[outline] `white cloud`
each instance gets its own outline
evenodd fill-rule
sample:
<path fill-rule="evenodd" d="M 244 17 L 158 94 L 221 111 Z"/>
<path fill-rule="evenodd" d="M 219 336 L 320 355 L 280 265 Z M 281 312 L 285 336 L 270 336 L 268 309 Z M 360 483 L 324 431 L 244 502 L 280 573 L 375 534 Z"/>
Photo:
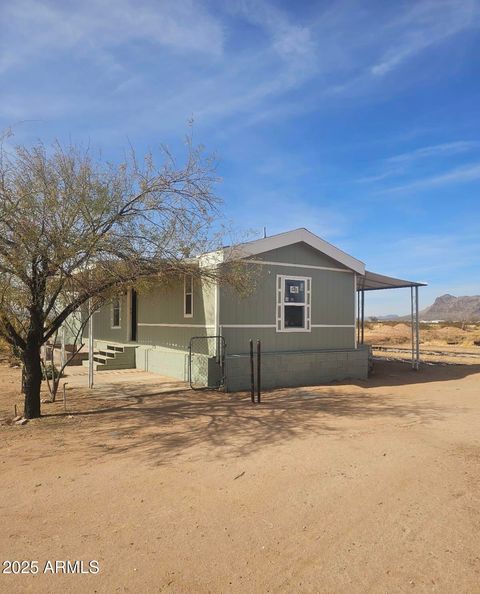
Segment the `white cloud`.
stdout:
<path fill-rule="evenodd" d="M 446 173 L 430 176 L 410 183 L 389 188 L 382 191 L 386 193 L 390 193 L 428 189 L 458 183 L 465 183 L 478 180 L 480 179 L 480 162 L 458 167 L 451 170 Z"/>
<path fill-rule="evenodd" d="M 480 148 L 480 142 L 476 141 L 459 140 L 451 142 L 422 147 L 383 159 L 385 170 L 377 174 L 360 178 L 356 181 L 359 183 L 373 183 L 406 174 L 410 169 L 414 165 L 420 160 L 433 159 L 437 160 L 446 157 L 471 151 Z M 401 189 L 406 189 L 418 187 L 434 185 L 444 183 L 448 183 L 451 174 L 453 182 L 455 175 L 459 175 L 459 181 L 469 181 L 466 179 L 470 174 L 476 176 L 475 167 L 471 172 L 468 166 L 465 168 L 459 168 L 448 174 L 443 174 L 439 176 L 433 176 L 391 189 L 394 191 Z"/>
<path fill-rule="evenodd" d="M 310 28 L 304 25 L 293 23 L 288 14 L 272 4 L 259 0 L 241 0 L 229 6 L 232 13 L 241 17 L 250 23 L 264 29 L 271 38 L 273 49 L 283 58 L 288 60 L 300 58 L 309 59 L 315 50 L 315 45 Z"/>
<path fill-rule="evenodd" d="M 17 0 L 9 3 L 2 3 L 0 16 L 2 21 L 0 72 L 36 59 L 41 55 L 47 57 L 73 48 L 79 53 L 91 50 L 91 58 L 103 58 L 102 52 L 129 42 L 146 42 L 180 51 L 196 52 L 219 55 L 223 52 L 224 35 L 223 26 L 217 18 L 206 11 L 201 3 L 190 0 L 169 0 L 159 3 L 152 1 L 136 2 L 132 0 L 85 0 L 77 3 L 57 2 L 49 0 Z"/>
<path fill-rule="evenodd" d="M 421 2 L 414 2 L 411 9 L 394 20 L 388 27 L 398 40 L 392 43 L 370 70 L 374 76 L 384 76 L 418 53 L 472 26 L 478 26 L 479 7 L 477 0 L 428 0 Z"/>
<path fill-rule="evenodd" d="M 198 0 L 85 0 L 75 3 L 46 0 L 18 0 L 0 3 L 0 18 L 5 25 L 0 38 L 0 72 L 11 74 L 29 68 L 39 70 L 49 58 L 72 66 L 83 84 L 80 91 L 70 89 L 65 82 L 46 72 L 44 89 L 33 88 L 21 97 L 14 87 L 4 104 L 4 117 L 11 113 L 16 119 L 28 119 L 49 105 L 48 92 L 53 102 L 69 105 L 74 116 L 81 110 L 85 117 L 104 134 L 130 134 L 147 126 L 163 132 L 179 129 L 188 117 L 194 116 L 198 126 L 209 126 L 227 135 L 267 120 L 283 119 L 320 109 L 340 99 L 351 100 L 380 90 L 379 71 L 390 72 L 425 49 L 425 42 L 411 42 L 412 37 L 440 42 L 474 25 L 478 0 L 455 0 L 455 11 L 452 2 L 420 0 L 411 7 L 388 3 L 373 7 L 352 0 L 308 8 L 309 20 L 298 10 L 288 10 L 266 1 L 243 0 L 230 3 L 205 3 Z M 258 33 L 242 43 L 242 27 L 252 27 Z M 104 95 L 87 92 L 93 83 L 97 86 L 102 82 Z M 120 127 L 113 114 L 121 113 Z M 20 85 L 29 79 L 23 71 Z M 58 117 L 67 117 L 66 111 L 61 109 Z M 372 35 L 372 19 L 377 23 Z"/>
<path fill-rule="evenodd" d="M 392 164 L 409 162 L 423 158 L 451 155 L 469 151 L 480 147 L 480 142 L 474 141 L 460 140 L 446 143 L 428 146 L 419 148 L 412 151 L 387 158 L 385 161 Z"/>

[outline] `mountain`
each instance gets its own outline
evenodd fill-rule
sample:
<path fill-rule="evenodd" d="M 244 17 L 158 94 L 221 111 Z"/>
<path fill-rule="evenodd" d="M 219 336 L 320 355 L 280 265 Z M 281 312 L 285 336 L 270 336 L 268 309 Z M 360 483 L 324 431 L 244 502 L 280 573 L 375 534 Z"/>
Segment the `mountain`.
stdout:
<path fill-rule="evenodd" d="M 466 296 L 456 297 L 450 294 L 446 294 L 436 298 L 433 304 L 419 312 L 419 319 L 425 321 L 434 320 L 457 321 L 480 321 L 480 296 Z"/>

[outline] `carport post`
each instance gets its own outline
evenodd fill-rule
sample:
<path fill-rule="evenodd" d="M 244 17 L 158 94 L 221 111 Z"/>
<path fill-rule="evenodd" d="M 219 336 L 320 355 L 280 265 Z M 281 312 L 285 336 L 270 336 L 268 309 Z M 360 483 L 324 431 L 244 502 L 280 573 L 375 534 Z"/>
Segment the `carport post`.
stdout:
<path fill-rule="evenodd" d="M 410 294 L 411 300 L 411 345 L 412 351 L 411 355 L 412 359 L 412 369 L 415 369 L 415 349 L 414 338 L 415 334 L 414 325 L 414 295 L 413 286 L 410 287 L 411 291 L 411 296 Z"/>
<path fill-rule="evenodd" d="M 257 339 L 257 403 L 261 403 L 261 341 Z"/>
<path fill-rule="evenodd" d="M 419 368 L 419 300 L 418 302 L 419 287 L 415 285 L 415 302 L 416 314 L 415 312 L 416 324 L 415 330 L 416 336 L 416 365 L 415 367 L 417 371 Z"/>
<path fill-rule="evenodd" d="M 411 285 L 411 334 L 412 356 L 412 369 L 417 370 L 419 369 L 419 315 L 418 292 L 418 286 Z"/>
<path fill-rule="evenodd" d="M 361 292 L 361 339 L 360 341 L 363 346 L 364 342 L 364 335 L 365 309 L 364 304 L 365 306 L 365 292 L 363 289 Z"/>
<path fill-rule="evenodd" d="M 356 312 L 357 314 L 356 318 L 357 334 L 357 344 L 360 344 L 360 295 L 360 291 L 357 291 L 357 308 Z"/>
<path fill-rule="evenodd" d="M 91 299 L 89 299 L 88 304 L 88 313 L 89 317 L 88 326 L 89 330 L 88 343 L 89 347 L 88 356 L 89 363 L 88 368 L 88 385 L 91 390 L 94 385 L 94 368 L 93 351 L 94 347 L 93 336 L 93 313 L 91 307 Z"/>
<path fill-rule="evenodd" d="M 250 349 L 250 372 L 251 394 L 251 403 L 255 403 L 254 379 L 254 364 L 253 343 L 253 339 L 250 339 L 249 343 Z"/>

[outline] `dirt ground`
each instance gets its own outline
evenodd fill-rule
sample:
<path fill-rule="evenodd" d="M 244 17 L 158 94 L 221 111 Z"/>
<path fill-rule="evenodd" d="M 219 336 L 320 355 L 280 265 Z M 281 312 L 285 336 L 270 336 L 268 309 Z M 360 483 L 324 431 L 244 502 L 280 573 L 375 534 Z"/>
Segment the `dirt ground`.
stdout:
<path fill-rule="evenodd" d="M 480 365 L 426 366 L 416 373 L 400 362 L 377 362 L 374 376 L 366 381 L 268 392 L 260 406 L 250 405 L 248 394 L 226 394 L 188 391 L 178 382 L 163 383 L 160 377 L 135 371 L 108 373 L 94 392 L 87 391 L 79 374 L 70 376 L 66 414 L 62 402 L 42 405 L 45 417 L 22 426 L 7 425 L 19 383 L 19 370 L 0 367 L 0 438 L 2 443 L 0 502 L 0 560 L 38 560 L 39 575 L 0 575 L 0 592 L 136 592 L 330 592 L 423 592 L 480 593 Z M 52 575 L 43 573 L 47 561 L 68 560 L 99 561 L 99 574 Z"/>
<path fill-rule="evenodd" d="M 419 327 L 420 343 L 422 348 L 434 347 L 452 349 L 467 350 L 480 353 L 480 323 L 443 322 L 438 324 L 426 322 L 421 322 Z M 409 322 L 399 321 L 383 321 L 379 322 L 365 322 L 365 342 L 375 345 L 408 345 L 411 341 L 411 326 Z"/>

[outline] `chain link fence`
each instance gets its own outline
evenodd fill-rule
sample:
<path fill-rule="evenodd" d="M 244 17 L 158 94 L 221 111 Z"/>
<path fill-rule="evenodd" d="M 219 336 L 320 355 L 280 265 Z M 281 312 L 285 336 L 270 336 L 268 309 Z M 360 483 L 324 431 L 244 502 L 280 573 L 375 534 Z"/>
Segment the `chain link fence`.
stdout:
<path fill-rule="evenodd" d="M 195 336 L 190 339 L 188 368 L 190 387 L 195 390 L 204 389 L 221 389 L 225 384 L 225 357 L 226 345 L 223 336 Z"/>

